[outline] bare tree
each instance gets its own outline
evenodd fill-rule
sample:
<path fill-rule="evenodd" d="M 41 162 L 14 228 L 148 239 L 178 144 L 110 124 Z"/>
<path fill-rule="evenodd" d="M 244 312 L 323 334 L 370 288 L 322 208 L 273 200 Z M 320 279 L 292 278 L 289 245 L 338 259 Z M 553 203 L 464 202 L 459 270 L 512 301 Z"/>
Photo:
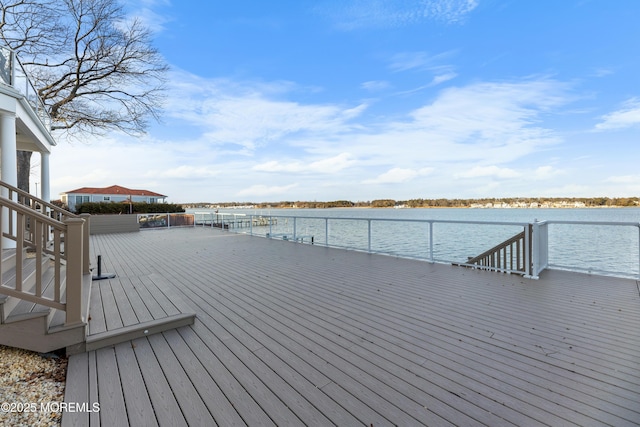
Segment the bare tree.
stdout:
<path fill-rule="evenodd" d="M 163 98 L 165 75 L 168 68 L 160 54 L 152 45 L 152 34 L 138 19 L 128 20 L 118 0 L 13 0 L 9 2 L 0 0 L 4 19 L 0 24 L 0 36 L 18 55 L 50 113 L 54 129 L 65 129 L 77 136 L 102 134 L 114 130 L 136 135 L 143 133 L 148 125 L 148 119 L 158 119 Z M 21 188 L 28 190 L 28 177 L 31 153 L 19 154 L 18 172 Z M 26 174 L 26 189 L 24 183 Z"/>

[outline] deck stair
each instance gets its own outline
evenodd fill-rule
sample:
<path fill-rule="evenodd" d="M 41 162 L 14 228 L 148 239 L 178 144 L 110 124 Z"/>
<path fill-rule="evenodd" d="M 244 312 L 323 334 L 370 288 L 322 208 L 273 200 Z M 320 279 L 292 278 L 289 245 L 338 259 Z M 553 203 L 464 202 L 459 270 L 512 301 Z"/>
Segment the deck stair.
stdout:
<path fill-rule="evenodd" d="M 5 294 L 15 289 L 16 269 L 15 261 L 16 257 L 15 250 L 8 249 L 3 251 L 3 267 L 2 284 L 0 288 L 0 344 L 40 352 L 48 352 L 83 342 L 86 338 L 86 323 L 82 322 L 72 325 L 65 325 L 65 311 L 37 303 L 36 294 L 36 258 L 32 258 L 27 255 L 23 262 L 23 272 L 24 276 L 22 290 L 27 296 L 19 297 Z M 49 299 L 54 299 L 54 281 L 55 269 L 50 258 L 44 257 L 40 260 L 42 276 L 42 297 Z M 89 294 L 91 283 L 90 276 L 86 275 L 83 279 L 83 293 Z M 83 319 L 87 318 L 88 301 L 83 301 Z M 64 303 L 66 296 L 64 282 L 61 299 Z M 64 278 L 64 265 L 61 270 Z"/>
<path fill-rule="evenodd" d="M 160 319 L 155 319 L 102 333 L 90 335 L 89 321 L 91 317 L 89 311 L 94 284 L 89 261 L 89 215 L 78 216 L 64 210 L 0 181 L 0 222 L 2 226 L 0 237 L 0 344 L 38 352 L 48 352 L 64 348 L 70 354 L 92 350 L 193 323 L 195 316 L 179 313 Z"/>
<path fill-rule="evenodd" d="M 532 227 L 530 224 L 526 229 L 482 253 L 474 257 L 469 257 L 466 263 L 453 264 L 459 266 L 470 267 L 525 275 L 530 270 L 531 256 L 530 258 L 532 241 Z"/>

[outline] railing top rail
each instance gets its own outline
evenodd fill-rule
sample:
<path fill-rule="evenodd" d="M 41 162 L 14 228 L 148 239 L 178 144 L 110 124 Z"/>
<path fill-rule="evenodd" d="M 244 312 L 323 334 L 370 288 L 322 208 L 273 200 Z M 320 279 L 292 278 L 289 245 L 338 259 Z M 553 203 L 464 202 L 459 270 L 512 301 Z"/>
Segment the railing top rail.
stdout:
<path fill-rule="evenodd" d="M 559 220 L 545 220 L 536 222 L 541 225 L 548 224 L 555 224 L 578 225 L 592 225 L 615 226 L 631 226 L 640 227 L 640 222 L 626 222 L 604 221 L 581 221 Z"/>
<path fill-rule="evenodd" d="M 18 212 L 35 217 L 40 221 L 47 224 L 52 227 L 59 230 L 65 230 L 66 228 L 65 224 L 58 221 L 50 217 L 21 204 L 0 195 L 0 206 L 5 206 L 10 208 Z"/>
<path fill-rule="evenodd" d="M 66 216 L 70 218 L 80 218 L 80 216 L 70 212 L 42 199 L 38 198 L 30 193 L 27 192 L 0 180 L 0 187 L 3 187 L 24 197 L 36 200 L 39 203 L 49 208 L 55 212 Z"/>
<path fill-rule="evenodd" d="M 314 219 L 344 220 L 371 221 L 403 222 L 426 223 L 442 223 L 461 224 L 494 225 L 521 226 L 526 226 L 530 224 L 529 222 L 489 221 L 452 220 L 434 219 L 413 219 L 391 218 L 378 218 L 356 217 L 335 217 L 313 216 L 288 215 L 270 214 L 251 214 L 248 216 L 257 217 L 268 217 L 291 218 Z"/>

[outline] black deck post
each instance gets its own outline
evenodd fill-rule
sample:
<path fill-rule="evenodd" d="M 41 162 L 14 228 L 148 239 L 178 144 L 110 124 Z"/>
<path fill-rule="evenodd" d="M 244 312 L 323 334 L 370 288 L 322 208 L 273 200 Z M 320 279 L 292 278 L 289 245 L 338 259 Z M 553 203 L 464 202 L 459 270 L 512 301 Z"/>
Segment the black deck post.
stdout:
<path fill-rule="evenodd" d="M 92 277 L 92 280 L 101 280 L 114 278 L 117 276 L 114 274 L 107 274 L 103 275 L 102 272 L 102 256 L 98 254 L 97 259 L 97 275 Z"/>

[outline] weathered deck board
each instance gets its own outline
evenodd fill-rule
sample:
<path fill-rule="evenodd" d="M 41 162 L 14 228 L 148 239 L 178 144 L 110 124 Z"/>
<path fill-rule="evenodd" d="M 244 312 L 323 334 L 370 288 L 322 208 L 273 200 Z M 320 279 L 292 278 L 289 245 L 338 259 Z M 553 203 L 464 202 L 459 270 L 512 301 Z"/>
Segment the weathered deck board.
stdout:
<path fill-rule="evenodd" d="M 125 421 L 136 426 L 135 411 L 142 411 L 148 424 L 169 425 L 407 425 L 592 425 L 630 426 L 640 424 L 640 296 L 636 281 L 546 270 L 536 282 L 517 276 L 232 234 L 215 229 L 199 228 L 92 236 L 93 254 L 103 254 L 103 270 L 119 274 L 117 282 L 108 284 L 90 303 L 103 317 L 95 322 L 96 329 L 186 310 L 198 313 L 194 325 L 71 358 L 66 400 L 85 402 L 100 401 L 102 412 L 90 414 L 91 426 Z M 65 414 L 64 425 L 83 424 L 87 417 Z"/>
<path fill-rule="evenodd" d="M 160 289 L 155 282 L 159 282 L 165 286 L 169 286 L 159 275 L 154 279 L 153 271 L 138 266 L 136 262 L 130 260 L 126 250 L 116 247 L 117 241 L 114 236 L 108 234 L 92 240 L 92 251 L 98 251 L 102 255 L 103 273 L 109 272 L 117 275 L 115 278 L 94 281 L 90 298 L 90 309 L 89 334 L 93 335 L 123 327 L 165 318 L 169 316 L 182 313 L 178 307 L 181 303 L 178 298 L 172 298 L 165 295 L 171 291 Z M 124 244 L 124 248 L 129 248 L 134 254 L 136 249 Z"/>

